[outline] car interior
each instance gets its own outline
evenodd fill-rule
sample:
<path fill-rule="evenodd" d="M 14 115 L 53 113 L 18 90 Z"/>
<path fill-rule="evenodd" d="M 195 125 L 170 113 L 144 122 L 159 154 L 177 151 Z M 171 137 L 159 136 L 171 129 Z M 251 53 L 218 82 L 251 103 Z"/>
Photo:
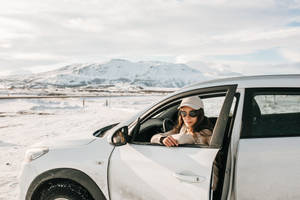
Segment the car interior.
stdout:
<path fill-rule="evenodd" d="M 168 106 L 161 111 L 148 118 L 148 119 L 144 121 L 140 124 L 139 131 L 137 132 L 132 140 L 132 142 L 137 143 L 150 144 L 151 137 L 156 134 L 158 133 L 162 133 L 166 132 L 170 130 L 176 125 L 178 118 L 178 107 L 180 103 L 180 101 L 178 101 Z M 215 126 L 217 119 L 217 117 L 208 117 L 209 121 Z M 232 117 L 233 116 L 230 116 L 228 122 L 229 125 Z"/>

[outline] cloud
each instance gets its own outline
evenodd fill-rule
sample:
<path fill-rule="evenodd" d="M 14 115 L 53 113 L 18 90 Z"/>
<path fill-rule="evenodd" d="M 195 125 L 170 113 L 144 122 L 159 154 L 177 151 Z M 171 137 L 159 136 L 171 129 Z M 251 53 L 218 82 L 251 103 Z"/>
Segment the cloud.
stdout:
<path fill-rule="evenodd" d="M 26 61 L 25 60 L 31 61 L 30 60 L 34 61 L 35 60 L 40 61 L 44 60 L 46 61 L 51 60 L 55 61 L 56 60 L 62 60 L 65 58 L 62 56 L 48 54 L 38 53 L 17 53 L 10 56 L 14 59 L 22 60 Z"/>
<path fill-rule="evenodd" d="M 267 63 L 262 64 L 242 62 L 240 61 L 215 61 L 211 62 L 195 61 L 191 61 L 186 64 L 204 73 L 207 77 L 216 78 L 221 78 L 237 76 L 246 75 L 257 75 L 278 74 L 300 74 L 300 62 L 275 64 Z"/>
<path fill-rule="evenodd" d="M 286 26 L 296 27 L 299 27 L 300 26 L 300 22 L 294 21 L 293 21 Z"/>
<path fill-rule="evenodd" d="M 281 7 L 284 7 L 290 9 L 299 9 L 300 7 L 300 1 L 298 0 L 278 0 L 274 1 Z"/>
<path fill-rule="evenodd" d="M 237 41 L 244 42 L 252 42 L 266 40 L 271 40 L 282 39 L 292 37 L 299 37 L 300 31 L 300 27 L 294 28 L 283 28 L 275 30 L 249 30 L 237 31 L 226 34 L 222 34 L 213 36 L 210 38 L 214 41 L 227 42 Z"/>
<path fill-rule="evenodd" d="M 21 69 L 20 70 L 16 70 L 8 71 L 10 72 L 6 75 L 27 75 L 32 74 L 32 71 L 30 70 L 25 70 Z"/>
<path fill-rule="evenodd" d="M 290 63 L 296 62 L 300 62 L 300 48 L 296 49 L 287 49 L 284 48 L 280 49 L 280 52 L 282 55 L 283 56 L 290 61 Z"/>
<path fill-rule="evenodd" d="M 5 75 L 14 74 L 20 71 L 23 72 L 27 71 L 28 72 L 48 71 L 53 68 L 52 66 L 60 67 L 64 64 L 67 64 L 63 62 L 64 58 L 61 56 L 47 54 L 37 53 L 20 53 L 16 52 L 14 53 L 0 53 L 0 74 Z"/>
<path fill-rule="evenodd" d="M 294 22 L 299 22 L 300 12 L 296 11 L 299 1 L 256 0 L 252 1 L 230 0 L 217 0 L 209 1 L 187 0 L 178 1 L 174 0 L 155 0 L 151 1 L 141 0 L 116 1 L 104 0 L 88 0 L 84 1 L 74 0 L 40 0 L 19 1 L 13 0 L 5 3 L 0 9 L 0 52 L 6 52 L 6 58 L 0 58 L 1 71 L 7 67 L 26 68 L 37 66 L 53 66 L 53 64 L 70 62 L 97 62 L 119 57 L 133 60 L 158 59 L 163 61 L 186 62 L 194 61 L 213 62 L 212 58 L 228 55 L 226 60 L 217 60 L 220 71 L 223 65 L 235 65 L 237 61 L 236 57 L 240 58 L 244 55 L 250 55 L 268 49 L 284 49 L 276 56 L 282 56 L 290 62 L 297 61 L 296 56 L 288 52 L 298 48 L 300 44 L 300 27 L 288 25 Z M 254 57 L 244 62 L 261 64 L 261 59 L 256 61 Z"/>
<path fill-rule="evenodd" d="M 4 48 L 3 49 L 7 48 L 11 48 L 12 46 L 9 42 L 5 41 L 0 41 L 0 48 Z"/>
<path fill-rule="evenodd" d="M 231 66 L 227 64 L 224 64 L 212 62 L 211 62 L 192 61 L 187 63 L 190 67 L 194 68 L 202 72 L 206 77 L 214 79 L 218 78 L 222 78 L 238 76 L 244 75 L 243 74 L 235 70 L 233 70 Z"/>
<path fill-rule="evenodd" d="M 63 26 L 67 27 L 68 28 L 74 29 L 75 31 L 80 30 L 78 31 L 89 32 L 99 32 L 103 31 L 104 28 L 99 21 L 101 19 L 94 18 L 90 19 L 80 18 L 82 17 L 78 17 L 74 18 L 68 19 L 64 22 Z"/>

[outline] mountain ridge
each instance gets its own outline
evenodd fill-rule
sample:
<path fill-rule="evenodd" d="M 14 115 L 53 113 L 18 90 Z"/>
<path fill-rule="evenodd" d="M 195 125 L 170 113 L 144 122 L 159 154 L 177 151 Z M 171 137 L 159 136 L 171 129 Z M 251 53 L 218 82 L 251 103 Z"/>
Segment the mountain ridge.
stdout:
<path fill-rule="evenodd" d="M 18 87 L 35 88 L 62 87 L 99 87 L 107 85 L 118 85 L 146 87 L 178 88 L 179 88 L 189 84 L 206 80 L 203 74 L 199 71 L 184 64 L 179 64 L 157 61 L 143 61 L 133 62 L 123 59 L 113 59 L 105 63 L 79 63 L 67 65 L 55 70 L 35 74 L 9 77 L 2 79 L 2 83 L 8 87 Z"/>

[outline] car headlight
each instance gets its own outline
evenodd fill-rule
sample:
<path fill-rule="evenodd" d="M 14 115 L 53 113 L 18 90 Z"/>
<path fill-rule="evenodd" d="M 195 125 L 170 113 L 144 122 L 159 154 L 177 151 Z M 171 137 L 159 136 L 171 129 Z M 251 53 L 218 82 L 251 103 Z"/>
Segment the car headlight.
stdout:
<path fill-rule="evenodd" d="M 47 147 L 35 147 L 37 148 L 33 148 L 28 150 L 27 151 L 25 155 L 25 160 L 26 162 L 30 162 L 44 155 L 49 152 L 49 148 Z"/>

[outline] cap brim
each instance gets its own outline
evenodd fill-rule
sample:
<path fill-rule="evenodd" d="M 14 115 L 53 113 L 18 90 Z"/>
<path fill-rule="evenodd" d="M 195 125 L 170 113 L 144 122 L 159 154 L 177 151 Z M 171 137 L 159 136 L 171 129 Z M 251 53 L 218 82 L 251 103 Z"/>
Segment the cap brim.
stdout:
<path fill-rule="evenodd" d="M 195 110 L 197 110 L 201 108 L 201 106 L 198 106 L 186 103 L 186 104 L 179 105 L 177 109 L 179 109 L 185 106 L 190 107 Z"/>

